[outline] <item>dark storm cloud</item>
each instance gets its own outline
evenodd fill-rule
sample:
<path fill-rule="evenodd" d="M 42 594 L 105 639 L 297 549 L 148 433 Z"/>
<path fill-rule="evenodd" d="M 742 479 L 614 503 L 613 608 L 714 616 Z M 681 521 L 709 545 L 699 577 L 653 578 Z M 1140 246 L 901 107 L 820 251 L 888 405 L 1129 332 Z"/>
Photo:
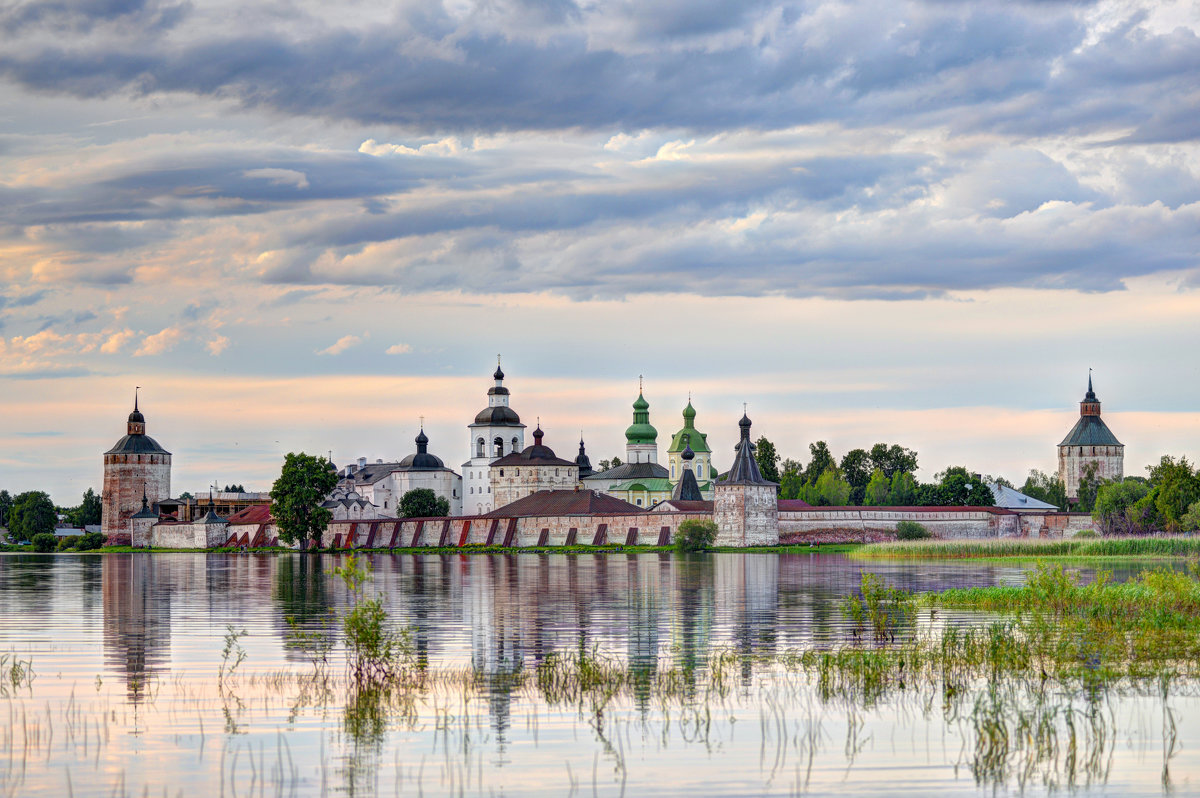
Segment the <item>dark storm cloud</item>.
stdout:
<path fill-rule="evenodd" d="M 491 25 L 454 19 L 434 7 L 406 13 L 394 23 L 358 31 L 328 28 L 302 38 L 279 26 L 224 34 L 199 25 L 189 36 L 166 39 L 149 26 L 138 46 L 105 46 L 104 38 L 9 46 L 0 58 L 0 74 L 30 89 L 86 97 L 123 93 L 187 92 L 303 116 L 398 124 L 425 131 L 683 127 L 704 131 L 730 127 L 777 128 L 827 119 L 858 125 L 957 111 L 952 125 L 1037 130 L 1138 126 L 1143 137 L 1176 136 L 1191 127 L 1170 115 L 1178 84 L 1193 83 L 1200 46 L 1189 32 L 1154 36 L 1128 24 L 1085 47 L 1086 25 L 1071 6 L 923 4 L 854 6 L 852 15 L 821 4 L 770 6 L 729 2 L 620 5 L 584 14 L 569 3 L 518 4 L 491 15 Z M 529 39 L 519 21 L 534 11 L 553 20 L 542 37 Z M 1020 99 L 1022 112 L 996 107 Z"/>

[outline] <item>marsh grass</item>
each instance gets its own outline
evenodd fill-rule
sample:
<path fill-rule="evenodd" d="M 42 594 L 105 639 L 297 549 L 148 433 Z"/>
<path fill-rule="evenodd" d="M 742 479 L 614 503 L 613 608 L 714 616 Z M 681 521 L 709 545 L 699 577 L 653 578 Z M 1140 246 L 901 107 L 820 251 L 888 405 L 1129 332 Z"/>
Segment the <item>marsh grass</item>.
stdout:
<path fill-rule="evenodd" d="M 1037 558 L 1042 557 L 1097 557 L 1194 558 L 1200 557 L 1200 537 L 1182 536 L 1154 536 L 1150 537 L 1042 539 L 1019 538 L 986 540 L 932 540 L 877 543 L 860 546 L 848 555 L 854 558 L 871 559 Z"/>

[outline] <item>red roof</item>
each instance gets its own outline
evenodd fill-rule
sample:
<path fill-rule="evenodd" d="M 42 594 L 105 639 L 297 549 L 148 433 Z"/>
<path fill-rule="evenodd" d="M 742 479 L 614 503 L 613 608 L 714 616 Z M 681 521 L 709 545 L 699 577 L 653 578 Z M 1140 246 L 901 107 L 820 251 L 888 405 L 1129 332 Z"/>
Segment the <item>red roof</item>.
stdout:
<path fill-rule="evenodd" d="M 810 504 L 802 500 L 796 499 L 787 500 L 781 499 L 778 502 L 778 511 L 791 511 L 811 508 Z"/>
<path fill-rule="evenodd" d="M 909 506 L 893 506 L 881 505 L 877 506 L 865 505 L 859 506 L 851 505 L 849 506 L 811 506 L 796 509 L 802 510 L 825 511 L 857 511 L 872 512 L 876 511 L 893 512 L 944 512 L 948 513 L 967 512 L 986 512 L 994 514 L 1016 514 L 1007 509 L 991 506 L 967 506 L 945 505 Z"/>
<path fill-rule="evenodd" d="M 227 520 L 229 524 L 258 524 L 271 523 L 273 520 L 270 513 L 270 505 L 262 504 L 257 504 L 246 508 L 230 516 Z"/>
<path fill-rule="evenodd" d="M 542 490 L 486 513 L 486 517 L 525 517 L 579 515 L 602 515 L 646 512 L 643 508 L 617 498 L 591 490 Z"/>

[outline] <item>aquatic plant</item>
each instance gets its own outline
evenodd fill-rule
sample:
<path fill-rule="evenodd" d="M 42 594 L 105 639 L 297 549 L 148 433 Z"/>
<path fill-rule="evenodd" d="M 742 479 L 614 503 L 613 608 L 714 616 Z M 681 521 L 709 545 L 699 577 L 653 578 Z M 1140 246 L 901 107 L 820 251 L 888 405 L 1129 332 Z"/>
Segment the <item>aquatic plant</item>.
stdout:
<path fill-rule="evenodd" d="M 912 606 L 912 594 L 908 591 L 887 586 L 880 577 L 873 573 L 863 571 L 860 580 L 860 594 L 847 596 L 842 603 L 842 612 L 855 623 L 855 634 L 863 634 L 868 623 L 877 641 L 893 636 L 896 626 L 910 617 Z"/>
<path fill-rule="evenodd" d="M 877 543 L 860 546 L 848 556 L 859 559 L 943 559 L 966 558 L 1020 558 L 1033 559 L 1041 557 L 1200 557 L 1200 537 L 1163 535 L 1157 536 L 1114 538 L 1094 538 L 1080 537 L 1065 539 L 1012 538 L 984 540 L 938 540 Z"/>
<path fill-rule="evenodd" d="M 348 655 L 348 665 L 356 683 L 377 683 L 397 678 L 412 655 L 412 644 L 407 630 L 395 634 L 387 626 L 388 615 L 379 597 L 367 597 L 366 586 L 371 577 L 369 561 L 351 554 L 343 565 L 334 569 L 334 573 L 342 579 L 350 594 L 352 607 L 343 618 L 343 628 Z"/>

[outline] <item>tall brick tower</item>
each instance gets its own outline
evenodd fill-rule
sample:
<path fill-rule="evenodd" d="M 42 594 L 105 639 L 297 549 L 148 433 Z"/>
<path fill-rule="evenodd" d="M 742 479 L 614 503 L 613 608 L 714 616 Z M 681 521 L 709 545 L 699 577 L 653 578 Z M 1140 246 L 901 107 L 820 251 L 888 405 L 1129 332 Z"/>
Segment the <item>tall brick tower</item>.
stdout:
<path fill-rule="evenodd" d="M 146 434 L 145 418 L 138 408 L 138 399 L 135 391 L 135 407 L 128 417 L 127 434 L 104 454 L 101 532 L 107 536 L 109 545 L 132 545 L 132 526 L 130 518 L 141 510 L 143 495 L 153 507 L 161 500 L 170 498 L 171 454 Z"/>

